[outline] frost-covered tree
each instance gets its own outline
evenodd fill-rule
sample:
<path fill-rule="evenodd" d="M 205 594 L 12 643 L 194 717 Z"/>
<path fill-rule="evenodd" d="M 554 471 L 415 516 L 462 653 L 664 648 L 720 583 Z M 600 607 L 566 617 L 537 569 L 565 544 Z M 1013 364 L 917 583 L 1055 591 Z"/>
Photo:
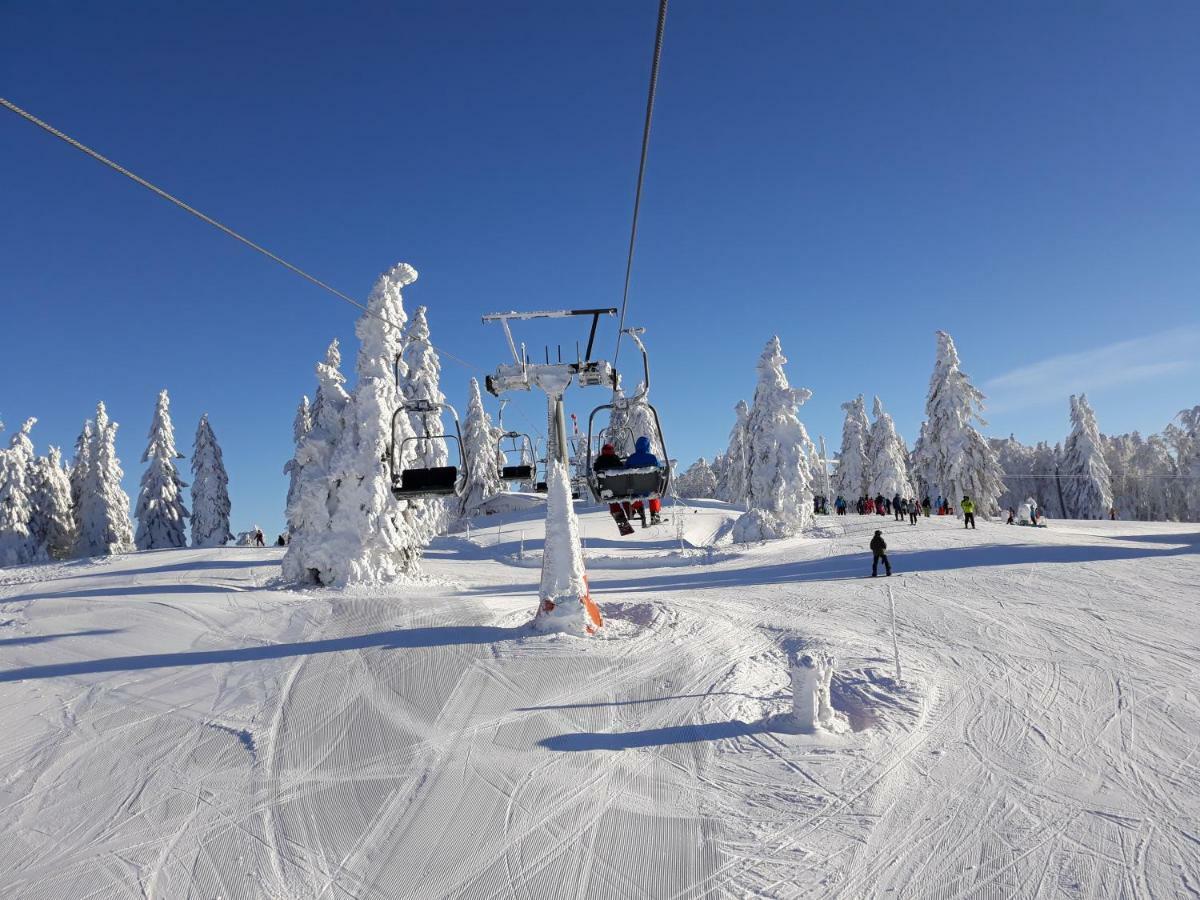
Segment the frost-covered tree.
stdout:
<path fill-rule="evenodd" d="M 726 502 L 736 504 L 745 502 L 747 493 L 748 451 L 748 439 L 747 430 L 749 414 L 749 408 L 744 400 L 739 400 L 735 407 L 736 420 L 731 432 L 728 446 L 724 457 L 723 476 L 718 485 L 718 498 Z"/>
<path fill-rule="evenodd" d="M 443 403 L 446 397 L 440 390 L 440 359 L 429 339 L 430 335 L 425 306 L 418 306 L 405 332 L 403 357 L 406 373 L 402 369 L 401 386 L 405 401 L 427 400 L 433 403 Z M 429 468 L 447 465 L 448 449 L 445 441 L 440 439 L 425 439 L 423 435 L 440 435 L 445 433 L 442 417 L 440 411 L 432 413 L 409 413 L 413 432 L 419 438 L 413 445 L 414 465 Z"/>
<path fill-rule="evenodd" d="M 129 513 L 130 501 L 121 484 L 123 473 L 115 447 L 118 424 L 109 419 L 104 403 L 98 403 L 88 455 L 88 469 L 82 486 L 77 514 L 78 531 L 76 554 L 82 556 L 95 556 L 131 552 L 134 548 L 134 535 Z"/>
<path fill-rule="evenodd" d="M 1074 518 L 1088 519 L 1105 517 L 1113 503 L 1109 468 L 1104 456 L 1103 447 L 1094 412 L 1088 403 L 1085 394 L 1070 397 L 1072 430 L 1064 446 L 1064 455 L 1060 472 L 1067 513 Z"/>
<path fill-rule="evenodd" d="M 72 503 L 70 478 L 62 463 L 60 448 L 51 446 L 47 456 L 38 458 L 34 463 L 31 494 L 33 510 L 30 526 L 31 537 L 38 550 L 38 555 L 45 555 L 53 559 L 60 560 L 68 558 L 73 550 L 76 537 L 76 527 Z"/>
<path fill-rule="evenodd" d="M 713 470 L 704 458 L 700 457 L 674 482 L 676 493 L 681 497 L 693 499 L 706 499 L 715 497 L 717 489 L 717 479 Z"/>
<path fill-rule="evenodd" d="M 885 411 L 879 398 L 875 396 L 873 410 L 874 421 L 870 429 L 868 447 L 868 495 L 875 496 L 881 494 L 889 499 L 897 495 L 903 498 L 910 498 L 915 494 L 908 468 L 908 450 L 902 439 L 896 432 L 892 417 Z"/>
<path fill-rule="evenodd" d="M 91 420 L 86 420 L 80 434 L 76 440 L 73 459 L 70 471 L 72 509 L 76 511 L 76 518 L 77 524 L 82 490 L 88 476 L 90 455 L 94 441 L 94 427 Z"/>
<path fill-rule="evenodd" d="M 930 481 L 929 488 L 951 499 L 957 515 L 961 516 L 960 498 L 967 494 L 974 501 L 977 513 L 987 516 L 998 508 L 998 500 L 1004 492 L 1002 472 L 992 448 L 972 422 L 987 425 L 981 416 L 984 397 L 961 369 L 958 355 L 952 339 L 946 332 L 937 331 L 938 352 L 926 405 L 926 420 L 920 445 L 918 467 Z"/>
<path fill-rule="evenodd" d="M 136 546 L 141 550 L 186 547 L 186 521 L 190 514 L 183 503 L 183 488 L 187 485 L 181 480 L 175 461 L 183 458 L 176 448 L 169 408 L 169 393 L 164 389 L 159 394 L 148 437 L 149 442 L 141 460 L 148 465 L 141 480 L 136 510 L 138 525 L 135 537 Z"/>
<path fill-rule="evenodd" d="M 834 492 L 852 504 L 859 498 L 867 495 L 869 462 L 867 452 L 870 430 L 863 395 L 859 394 L 854 400 L 841 404 L 841 408 L 845 413 L 841 447 L 833 480 Z"/>
<path fill-rule="evenodd" d="M 463 490 L 460 509 L 463 516 L 475 516 L 485 501 L 503 491 L 496 455 L 495 430 L 485 409 L 477 379 L 471 378 L 463 440 L 468 463 L 469 474 Z"/>
<path fill-rule="evenodd" d="M 39 557 L 39 548 L 31 532 L 31 524 L 34 514 L 32 473 L 34 461 L 34 450 L 29 434 L 37 420 L 30 417 L 13 437 L 7 450 L 0 450 L 0 566 L 20 565 L 36 561 Z"/>
<path fill-rule="evenodd" d="M 402 346 L 402 336 L 394 326 L 404 324 L 402 289 L 417 280 L 417 271 L 403 262 L 380 275 L 368 299 L 368 308 L 355 325 L 360 344 L 356 367 L 357 383 L 347 411 L 345 428 L 338 441 L 330 467 L 335 488 L 329 535 L 317 559 L 321 582 L 336 584 L 378 582 L 416 573 L 422 549 L 432 536 L 424 504 L 392 497 L 385 459 L 393 439 L 406 450 L 400 465 L 410 466 L 415 463 L 405 439 L 414 435 L 406 417 L 399 417 L 395 436 L 392 432 L 392 414 L 402 399 L 393 375 L 393 363 Z M 401 384 L 409 374 L 401 367 Z"/>
<path fill-rule="evenodd" d="M 618 385 L 612 396 L 609 422 L 602 438 L 605 443 L 611 443 L 618 455 L 624 457 L 633 452 L 634 448 L 634 437 L 630 420 L 630 408 L 628 404 L 622 387 Z"/>
<path fill-rule="evenodd" d="M 324 359 L 316 365 L 317 389 L 311 411 L 311 426 L 298 443 L 293 461 L 297 482 L 288 502 L 287 519 L 290 541 L 282 563 L 284 577 L 291 581 L 314 581 L 330 584 L 334 579 L 329 542 L 332 510 L 335 502 L 335 479 L 331 471 L 331 460 L 347 424 L 345 420 L 350 398 L 344 387 L 345 378 L 340 369 L 341 357 L 338 342 L 335 338 L 327 349 Z M 399 392 L 393 389 L 393 394 L 398 400 Z"/>
<path fill-rule="evenodd" d="M 234 538 L 229 526 L 231 506 L 228 489 L 228 476 L 223 463 L 223 455 L 206 413 L 199 420 L 194 440 L 191 467 L 193 478 L 191 486 L 192 510 L 191 521 L 192 547 L 221 547 Z"/>
<path fill-rule="evenodd" d="M 1177 414 L 1182 426 L 1177 442 L 1180 474 L 1186 476 L 1187 489 L 1184 494 L 1187 520 L 1192 521 L 1200 521 L 1200 404 Z"/>
<path fill-rule="evenodd" d="M 284 466 L 283 473 L 289 476 L 289 484 L 286 500 L 289 510 L 296 498 L 302 469 L 296 455 L 304 439 L 313 426 L 312 412 L 307 395 L 303 395 L 294 418 L 293 425 L 294 456 Z M 290 538 L 293 528 L 290 517 L 287 522 L 287 531 Z"/>
<path fill-rule="evenodd" d="M 796 409 L 812 395 L 807 389 L 791 389 L 783 369 L 787 359 L 783 356 L 779 339 L 776 335 L 768 342 L 758 364 L 759 380 L 747 422 L 747 497 L 748 511 L 735 522 L 732 538 L 737 542 L 775 539 L 795 534 L 812 519 L 811 477 L 805 445 L 806 435 Z"/>
<path fill-rule="evenodd" d="M 650 452 L 663 461 L 663 449 L 658 439 L 658 429 L 653 412 L 647 402 L 638 402 L 629 404 L 627 424 L 632 435 L 635 444 L 638 438 L 645 436 L 650 440 Z M 641 396 L 645 388 L 643 383 L 639 383 L 634 396 Z M 648 401 L 648 395 L 642 399 Z"/>

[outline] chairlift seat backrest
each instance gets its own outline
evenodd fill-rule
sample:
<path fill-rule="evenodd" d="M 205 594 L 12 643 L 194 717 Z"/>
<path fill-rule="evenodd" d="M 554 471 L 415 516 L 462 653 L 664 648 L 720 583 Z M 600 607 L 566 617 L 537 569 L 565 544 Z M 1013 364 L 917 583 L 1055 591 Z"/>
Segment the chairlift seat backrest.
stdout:
<path fill-rule="evenodd" d="M 503 466 L 501 472 L 501 481 L 529 481 L 533 479 L 533 466 L 526 464 L 525 465 Z"/>
<path fill-rule="evenodd" d="M 454 466 L 428 468 L 413 468 L 404 470 L 401 474 L 400 484 L 393 487 L 393 492 L 397 497 L 426 495 L 431 496 L 455 494 L 458 478 L 458 467 Z"/>
<path fill-rule="evenodd" d="M 635 499 L 661 495 L 666 488 L 666 470 L 662 467 L 643 467 L 645 468 L 604 470 L 593 472 L 600 499 L 607 501 L 625 499 Z"/>

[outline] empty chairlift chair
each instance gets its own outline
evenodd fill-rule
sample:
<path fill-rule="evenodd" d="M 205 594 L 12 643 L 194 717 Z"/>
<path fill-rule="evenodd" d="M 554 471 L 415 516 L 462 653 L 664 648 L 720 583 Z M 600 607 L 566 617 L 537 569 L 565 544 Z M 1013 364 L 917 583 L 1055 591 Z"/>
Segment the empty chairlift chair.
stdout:
<path fill-rule="evenodd" d="M 468 471 L 468 461 L 465 454 L 456 410 L 449 403 L 436 403 L 426 400 L 419 400 L 406 403 L 396 410 L 392 419 L 392 438 L 389 459 L 389 471 L 392 494 L 398 499 L 424 498 L 457 495 L 465 482 Z M 442 440 L 448 444 L 456 442 L 461 467 L 452 465 L 433 467 L 403 467 L 403 452 L 406 445 L 425 440 Z M 426 434 L 396 440 L 397 427 L 402 415 L 440 413 L 447 410 L 454 420 L 454 433 Z"/>
<path fill-rule="evenodd" d="M 531 483 L 535 482 L 534 462 L 535 454 L 533 444 L 529 435 L 513 431 L 502 433 L 497 443 L 498 462 L 502 460 L 499 473 L 501 481 Z M 508 465 L 507 455 L 511 453 L 519 453 L 521 462 L 516 465 Z M 505 439 L 513 441 L 513 446 L 506 450 L 501 445 Z"/>

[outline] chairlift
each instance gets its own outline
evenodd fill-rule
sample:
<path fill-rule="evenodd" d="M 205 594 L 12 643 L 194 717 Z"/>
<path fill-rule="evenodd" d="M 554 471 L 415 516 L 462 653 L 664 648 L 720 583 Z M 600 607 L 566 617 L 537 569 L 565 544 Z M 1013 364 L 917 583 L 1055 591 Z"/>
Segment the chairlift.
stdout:
<path fill-rule="evenodd" d="M 500 465 L 499 475 L 502 481 L 533 482 L 535 474 L 533 461 L 536 456 L 532 440 L 528 434 L 514 431 L 508 431 L 501 434 L 497 441 L 497 454 Z M 517 465 L 508 465 L 506 456 L 510 453 L 521 453 L 521 463 Z M 513 446 L 506 450 L 501 445 L 505 439 L 513 441 Z"/>
<path fill-rule="evenodd" d="M 469 473 L 469 463 L 464 449 L 457 411 L 448 403 L 437 403 L 423 399 L 403 403 L 393 414 L 391 426 L 392 437 L 389 458 L 389 471 L 392 494 L 398 499 L 409 499 L 455 495 L 460 493 Z M 452 441 L 457 443 L 459 460 L 462 468 L 461 479 L 459 466 L 421 467 L 402 467 L 404 445 L 426 441 L 444 440 L 448 447 Z M 454 433 L 429 434 L 407 437 L 397 442 L 396 435 L 401 416 L 439 414 L 447 410 L 454 420 Z"/>
<path fill-rule="evenodd" d="M 644 370 L 643 390 L 634 397 L 616 399 L 593 409 L 588 419 L 587 459 L 584 475 L 591 492 L 598 502 L 621 503 L 666 497 L 670 483 L 670 468 L 665 440 L 657 410 L 647 399 L 650 382 L 647 350 L 640 338 L 643 328 L 625 329 L 642 354 Z M 627 409 L 639 404 L 647 408 L 652 415 L 658 445 L 662 453 L 659 465 L 636 468 L 612 469 L 596 471 L 593 466 L 593 429 L 597 413 L 608 410 L 610 415 L 615 408 Z"/>

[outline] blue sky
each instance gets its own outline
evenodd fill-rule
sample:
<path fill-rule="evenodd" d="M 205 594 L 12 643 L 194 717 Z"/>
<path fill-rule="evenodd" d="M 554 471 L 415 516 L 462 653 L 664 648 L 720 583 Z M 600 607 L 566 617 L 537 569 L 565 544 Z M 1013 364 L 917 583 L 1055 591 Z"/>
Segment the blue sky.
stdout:
<path fill-rule="evenodd" d="M 671 453 L 686 462 L 723 447 L 736 400 L 753 394 L 755 360 L 772 333 L 781 335 L 792 381 L 815 392 L 801 412 L 811 432 L 839 442 L 842 400 L 878 392 L 911 442 L 919 425 L 938 327 L 953 333 L 966 369 L 993 399 L 990 433 L 1056 441 L 1067 432 L 1067 393 L 1087 390 L 1104 431 L 1159 430 L 1179 409 L 1200 402 L 1200 184 L 1199 9 L 1195 4 L 837 4 L 676 2 L 669 15 L 629 318 L 644 326 Z M 8 4 L 0 12 L 0 93 L 350 294 L 364 298 L 378 272 L 403 259 L 422 273 L 406 301 L 428 306 L 434 341 L 484 371 L 504 360 L 501 333 L 478 322 L 490 310 L 619 304 L 656 3 Z M 352 370 L 355 311 L 5 112 L 0 117 L 0 292 L 5 340 L 0 358 L 0 414 L 11 429 L 36 414 L 36 443 L 69 445 L 100 398 L 122 425 L 119 447 L 133 495 L 156 391 L 168 387 L 183 452 L 206 410 L 227 453 L 236 528 L 280 528 L 293 411 L 329 338 L 341 337 Z M 461 404 L 471 372 L 447 360 L 442 385 Z M 508 424 L 542 423 L 544 412 L 529 397 L 511 404 Z M 529 330 L 530 346 L 576 340 L 574 331 Z M 603 398 L 596 390 L 573 397 L 575 411 Z"/>

